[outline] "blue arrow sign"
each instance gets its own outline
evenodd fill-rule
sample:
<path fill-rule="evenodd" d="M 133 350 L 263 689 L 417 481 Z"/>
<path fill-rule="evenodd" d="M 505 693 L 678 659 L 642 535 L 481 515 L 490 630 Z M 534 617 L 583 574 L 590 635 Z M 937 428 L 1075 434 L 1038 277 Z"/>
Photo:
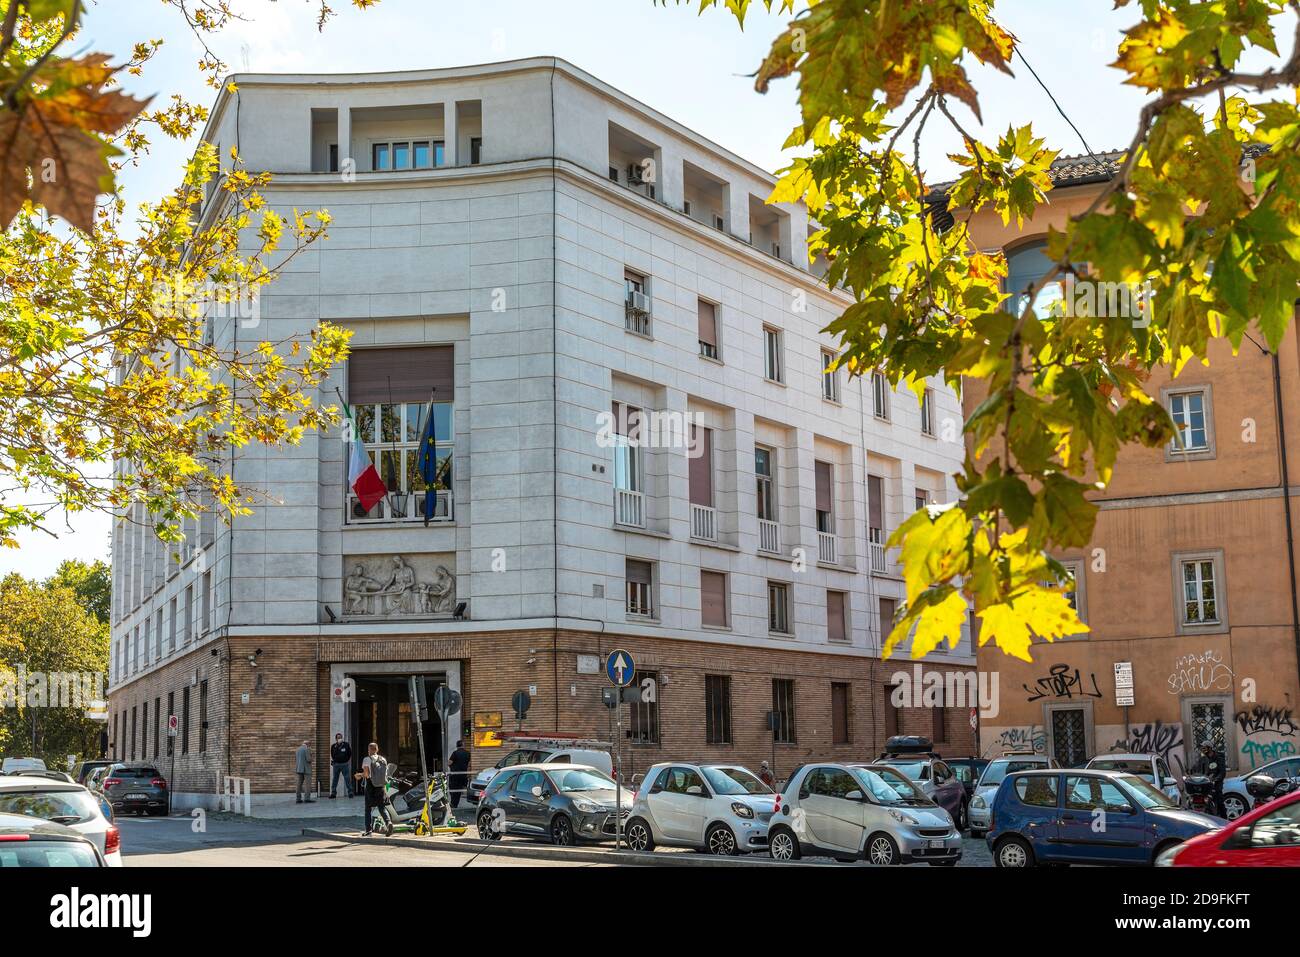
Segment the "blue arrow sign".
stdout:
<path fill-rule="evenodd" d="M 620 687 L 626 686 L 632 682 L 635 671 L 635 661 L 629 653 L 621 649 L 616 649 L 609 654 L 606 663 L 606 673 L 612 683 Z"/>

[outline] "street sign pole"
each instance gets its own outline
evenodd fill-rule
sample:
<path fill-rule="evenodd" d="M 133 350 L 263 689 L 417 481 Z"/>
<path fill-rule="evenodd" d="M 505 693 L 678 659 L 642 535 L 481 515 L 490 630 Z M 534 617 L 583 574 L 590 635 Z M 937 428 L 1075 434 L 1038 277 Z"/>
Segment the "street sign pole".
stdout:
<path fill-rule="evenodd" d="M 622 703 L 621 699 L 616 707 L 617 717 L 616 758 L 616 850 L 621 851 L 623 846 L 622 837 L 621 789 L 622 785 L 622 740 L 623 736 L 622 729 Z"/>
<path fill-rule="evenodd" d="M 622 756 L 623 724 L 622 718 L 623 690 L 634 681 L 635 672 L 635 661 L 631 654 L 622 649 L 613 649 L 606 659 L 606 675 L 615 686 L 616 734 L 615 744 L 616 796 L 616 849 L 621 850 L 623 845 L 622 806 L 621 792 L 623 775 Z"/>

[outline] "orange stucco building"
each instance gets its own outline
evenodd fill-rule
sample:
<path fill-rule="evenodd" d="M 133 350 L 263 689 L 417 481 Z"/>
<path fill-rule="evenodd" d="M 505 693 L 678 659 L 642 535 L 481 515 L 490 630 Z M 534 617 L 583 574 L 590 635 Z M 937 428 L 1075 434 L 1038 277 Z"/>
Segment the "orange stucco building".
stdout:
<path fill-rule="evenodd" d="M 985 716 L 979 732 L 983 755 L 1033 748 L 1069 765 L 1106 752 L 1135 751 L 1162 754 L 1176 776 L 1192 765 L 1199 745 L 1209 737 L 1224 747 L 1232 771 L 1245 771 L 1293 755 L 1300 774 L 1300 725 L 1295 712 L 1300 694 L 1294 532 L 1300 506 L 1294 484 L 1300 472 L 1300 343 L 1292 327 L 1275 357 L 1256 333 L 1235 356 L 1222 341 L 1212 345 L 1209 365 L 1191 364 L 1176 378 L 1159 369 L 1149 382 L 1149 394 L 1160 397 L 1179 422 L 1186 448 L 1123 449 L 1110 486 L 1093 497 L 1101 508 L 1090 546 L 1058 555 L 1076 574 L 1075 602 L 1090 631 L 1073 639 L 1034 645 L 1031 664 L 1010 657 L 991 645 L 979 650 L 979 669 L 999 674 L 997 717 Z M 1040 245 L 1048 230 L 1085 208 L 1117 168 L 1117 154 L 1057 160 L 1049 203 L 1019 229 L 988 213 L 974 216 L 972 234 L 980 249 L 1002 248 L 1009 257 L 1009 288 L 1025 288 L 1018 275 L 1042 276 Z M 1116 666 L 1132 668 L 1132 705 L 1122 706 L 1117 698 Z M 980 399 L 978 383 L 964 391 L 967 413 Z"/>

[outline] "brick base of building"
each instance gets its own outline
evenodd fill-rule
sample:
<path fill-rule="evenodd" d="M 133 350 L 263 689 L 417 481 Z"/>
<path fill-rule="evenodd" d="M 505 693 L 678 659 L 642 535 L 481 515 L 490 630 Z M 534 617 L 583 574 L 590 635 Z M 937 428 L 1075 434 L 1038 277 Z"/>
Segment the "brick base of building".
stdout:
<path fill-rule="evenodd" d="M 387 735 L 412 733 L 401 678 L 431 662 L 451 663 L 458 669 L 463 708 L 449 724 L 447 751 L 463 736 L 475 771 L 495 764 L 511 747 L 478 747 L 471 732 L 475 717 L 488 722 L 500 714 L 504 733 L 573 734 L 613 742 L 614 717 L 601 701 L 604 658 L 616 647 L 630 652 L 640 673 L 653 675 L 656 704 L 633 729 L 629 705 L 623 705 L 623 766 L 629 778 L 664 760 L 736 762 L 754 769 L 767 759 L 779 777 L 811 760 L 866 760 L 878 755 L 889 734 L 918 734 L 934 739 L 936 750 L 948 757 L 973 754 L 976 745 L 967 707 L 894 707 L 889 689 L 896 671 L 912 672 L 912 663 L 794 649 L 771 649 L 567 631 L 534 630 L 435 637 L 316 639 L 277 637 L 218 639 L 109 693 L 110 754 L 121 760 L 153 760 L 170 779 L 178 805 L 209 803 L 228 776 L 247 779 L 256 803 L 291 795 L 295 788 L 294 753 L 303 740 L 312 741 L 315 784 L 329 792 L 329 748 L 339 724 L 339 695 L 354 692 L 380 667 L 389 683 Z M 788 740 L 774 744 L 767 717 L 774 708 L 774 680 L 793 681 L 793 718 Z M 716 720 L 711 744 L 706 717 L 706 675 L 728 678 L 730 728 Z M 518 690 L 531 690 L 531 705 L 522 723 L 515 720 L 511 700 Z M 166 734 L 167 695 L 171 694 L 180 727 L 175 739 Z M 579 656 L 593 656 L 601 663 L 599 674 L 579 673 Z M 925 665 L 923 671 L 968 675 L 973 667 Z M 349 666 L 357 668 L 358 684 L 344 691 L 337 676 L 350 675 Z M 366 741 L 351 740 L 356 762 L 364 754 Z M 837 700 L 848 704 L 838 717 L 833 714 Z M 631 730 L 651 740 L 629 740 Z M 189 717 L 182 705 L 189 688 Z"/>

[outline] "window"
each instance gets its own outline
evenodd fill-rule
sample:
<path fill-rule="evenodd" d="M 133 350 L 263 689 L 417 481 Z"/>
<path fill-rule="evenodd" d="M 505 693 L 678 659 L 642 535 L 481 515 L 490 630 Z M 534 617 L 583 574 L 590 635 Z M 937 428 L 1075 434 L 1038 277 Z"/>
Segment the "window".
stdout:
<path fill-rule="evenodd" d="M 915 509 L 918 511 L 927 508 L 931 502 L 931 497 L 928 490 L 918 488 L 914 490 L 914 497 Z"/>
<path fill-rule="evenodd" d="M 129 749 L 130 760 L 134 761 L 136 756 L 137 722 L 137 706 L 132 706 L 131 711 Z"/>
<path fill-rule="evenodd" d="M 161 728 L 164 722 L 164 717 L 161 710 L 161 697 L 155 697 L 154 702 L 154 713 L 155 717 L 153 730 L 154 732 L 154 753 L 155 759 L 161 756 L 160 737 L 161 739 Z"/>
<path fill-rule="evenodd" d="M 182 624 L 183 630 L 182 639 L 182 643 L 188 645 L 191 640 L 191 633 L 193 617 L 193 601 L 192 588 L 187 586 L 182 593 L 183 605 L 183 617 Z"/>
<path fill-rule="evenodd" d="M 710 793 L 703 780 L 697 772 L 692 769 L 680 767 L 674 767 L 669 770 L 662 780 L 661 788 L 668 793 L 709 795 Z"/>
<path fill-rule="evenodd" d="M 893 627 L 897 607 L 896 600 L 892 598 L 880 597 L 878 606 L 880 637 L 880 647 L 883 648 L 884 641 Z"/>
<path fill-rule="evenodd" d="M 1067 776 L 1065 780 L 1065 807 L 1071 810 L 1092 811 L 1099 810 L 1124 813 L 1131 812 L 1133 808 L 1119 787 L 1113 783 L 1100 778 L 1087 776 Z"/>
<path fill-rule="evenodd" d="M 376 171 L 414 169 L 426 169 L 443 165 L 443 142 L 426 139 L 377 143 L 372 144 L 372 169 Z"/>
<path fill-rule="evenodd" d="M 648 618 L 653 617 L 653 572 L 652 563 L 644 561 L 628 559 L 625 567 L 626 589 L 626 611 L 628 615 Z"/>
<path fill-rule="evenodd" d="M 471 137 L 470 142 L 470 161 L 471 165 L 477 165 L 481 163 L 482 145 L 482 137 Z"/>
<path fill-rule="evenodd" d="M 1064 590 L 1064 594 L 1071 607 L 1078 615 L 1081 621 L 1087 623 L 1086 594 L 1086 581 L 1084 571 L 1083 562 L 1079 560 L 1061 561 L 1066 573 L 1058 583 Z M 1078 637 L 1087 637 L 1085 632 Z"/>
<path fill-rule="evenodd" d="M 1300 803 L 1292 803 L 1272 810 L 1256 820 L 1250 829 L 1249 846 L 1269 848 L 1283 846 L 1293 847 L 1300 844 Z"/>
<path fill-rule="evenodd" d="M 936 707 L 932 709 L 932 733 L 931 738 L 932 742 L 947 742 L 946 710 L 942 707 Z"/>
<path fill-rule="evenodd" d="M 706 740 L 706 744 L 723 745 L 732 743 L 731 720 L 731 689 L 729 676 L 713 675 L 705 675 Z"/>
<path fill-rule="evenodd" d="M 213 628 L 212 592 L 212 576 L 211 571 L 205 571 L 202 577 L 201 612 L 200 629 L 205 633 Z"/>
<path fill-rule="evenodd" d="M 933 399 L 933 390 L 928 388 L 924 392 L 920 403 L 921 417 L 920 429 L 923 435 L 934 436 L 935 430 Z"/>
<path fill-rule="evenodd" d="M 1056 807 L 1059 783 L 1059 778 L 1054 775 L 1032 775 L 1017 779 L 1014 783 L 1014 789 L 1021 802 L 1026 805 L 1042 807 Z"/>
<path fill-rule="evenodd" d="M 178 630 L 178 600 L 174 596 L 169 603 L 169 628 L 170 650 L 174 652 L 179 645 Z"/>
<path fill-rule="evenodd" d="M 787 743 L 792 744 L 796 742 L 795 703 L 795 682 L 791 679 L 772 679 L 772 729 L 774 740 L 778 743 Z"/>
<path fill-rule="evenodd" d="M 717 308 L 715 304 L 700 298 L 697 303 L 698 321 L 698 338 L 699 354 L 703 357 L 716 360 L 720 359 L 717 325 Z"/>
<path fill-rule="evenodd" d="M 630 720 L 630 738 L 634 743 L 651 744 L 658 744 L 660 739 L 659 708 L 657 690 L 659 685 L 657 672 L 637 670 L 632 685 L 637 688 L 645 687 L 647 681 L 651 682 L 650 686 L 656 690 L 647 702 L 643 693 L 640 700 L 633 701 L 629 706 Z"/>
<path fill-rule="evenodd" d="M 851 686 L 846 683 L 831 683 L 832 743 L 838 745 L 851 743 L 850 718 L 850 695 Z"/>
<path fill-rule="evenodd" d="M 757 488 L 757 518 L 767 521 L 776 521 L 776 501 L 773 480 L 773 462 L 774 452 L 769 448 L 755 447 L 755 469 Z"/>
<path fill-rule="evenodd" d="M 453 518 L 452 474 L 455 446 L 454 421 L 454 349 L 450 346 L 409 347 L 357 349 L 349 356 L 347 373 L 352 435 L 363 443 L 390 493 L 366 512 L 354 496 L 344 473 L 345 521 L 349 524 L 423 520 L 427 487 L 419 456 L 422 437 L 427 430 L 437 446 L 432 470 L 434 492 L 432 521 L 445 521 Z M 431 397 L 433 401 L 432 423 L 428 422 Z"/>
<path fill-rule="evenodd" d="M 208 683 L 205 679 L 200 682 L 199 689 L 199 744 L 198 749 L 201 754 L 207 751 L 208 707 Z"/>
<path fill-rule="evenodd" d="M 821 354 L 822 362 L 822 394 L 824 399 L 836 403 L 840 402 L 840 390 L 838 372 L 833 367 L 836 360 L 834 353 L 824 350 Z"/>
<path fill-rule="evenodd" d="M 891 391 L 887 377 L 881 371 L 874 371 L 871 378 L 872 392 L 872 409 L 874 417 L 888 422 L 889 416 L 889 397 Z"/>
<path fill-rule="evenodd" d="M 830 462 L 814 461 L 814 467 L 817 531 L 824 533 L 834 533 L 834 522 L 832 505 L 833 501 L 833 468 Z"/>
<path fill-rule="evenodd" d="M 1221 599 L 1222 589 L 1220 583 L 1222 579 L 1221 552 L 1176 555 L 1177 593 L 1179 604 L 1179 623 L 1182 629 L 1196 630 L 1203 627 L 1224 625 L 1224 610 Z"/>
<path fill-rule="evenodd" d="M 884 515 L 885 511 L 884 478 L 877 475 L 868 475 L 868 537 L 871 572 L 882 573 L 886 572 L 885 531 Z"/>
<path fill-rule="evenodd" d="M 1058 281 L 1041 282 L 1055 264 L 1045 253 L 1046 242 L 1038 241 L 1020 247 L 1016 250 L 1007 254 L 1007 275 L 1004 281 L 1004 291 L 1011 296 L 1004 307 L 1019 315 L 1028 303 L 1026 292 L 1032 283 L 1036 289 L 1032 311 L 1040 318 L 1045 318 L 1056 313 L 1063 297 L 1062 284 Z"/>
<path fill-rule="evenodd" d="M 181 740 L 181 755 L 189 754 L 189 723 L 190 701 L 190 690 L 187 685 L 182 691 L 182 706 L 179 725 L 179 729 Z"/>
<path fill-rule="evenodd" d="M 339 172 L 339 159 L 338 144 L 330 144 L 328 152 L 328 172 Z"/>
<path fill-rule="evenodd" d="M 692 423 L 690 430 L 691 446 L 688 457 L 688 486 L 689 500 L 692 505 L 712 509 L 714 502 L 712 457 L 713 445 L 713 430 L 709 428 L 701 428 Z M 692 537 L 711 539 L 716 538 L 716 528 L 698 528 L 693 518 Z"/>
<path fill-rule="evenodd" d="M 169 692 L 167 698 L 167 714 L 168 722 L 167 753 L 170 757 L 174 752 L 174 738 L 170 733 L 170 717 L 175 714 L 174 692 Z"/>
<path fill-rule="evenodd" d="M 778 383 L 783 383 L 783 354 L 782 335 L 781 331 L 772 327 L 764 326 L 763 331 L 764 355 L 764 375 L 767 380 Z"/>
<path fill-rule="evenodd" d="M 615 424 L 614 447 L 614 488 L 626 491 L 639 492 L 643 490 L 642 473 L 642 458 L 640 445 L 642 417 L 640 409 L 616 401 L 613 405 L 613 415 Z"/>
<path fill-rule="evenodd" d="M 651 334 L 651 306 L 646 277 L 627 269 L 625 275 L 625 330 L 648 338 Z"/>
<path fill-rule="evenodd" d="M 148 757 L 149 724 L 149 703 L 147 699 L 142 706 L 141 737 L 141 758 L 144 759 Z M 155 758 L 158 756 L 155 750 Z"/>
<path fill-rule="evenodd" d="M 828 639 L 832 641 L 843 642 L 848 640 L 846 621 L 846 596 L 844 592 L 827 590 L 826 597 Z"/>
<path fill-rule="evenodd" d="M 701 570 L 700 576 L 701 588 L 701 618 L 703 626 L 724 628 L 728 626 L 727 605 L 726 575 L 720 572 Z"/>
<path fill-rule="evenodd" d="M 769 631 L 780 634 L 790 634 L 789 607 L 789 591 L 787 583 L 768 582 L 769 626 Z"/>
<path fill-rule="evenodd" d="M 1214 456 L 1214 445 L 1212 421 L 1210 413 L 1210 393 L 1208 386 L 1200 389 L 1182 391 L 1162 390 L 1162 396 L 1176 428 L 1175 437 L 1167 448 L 1167 459 L 1209 458 Z"/>

